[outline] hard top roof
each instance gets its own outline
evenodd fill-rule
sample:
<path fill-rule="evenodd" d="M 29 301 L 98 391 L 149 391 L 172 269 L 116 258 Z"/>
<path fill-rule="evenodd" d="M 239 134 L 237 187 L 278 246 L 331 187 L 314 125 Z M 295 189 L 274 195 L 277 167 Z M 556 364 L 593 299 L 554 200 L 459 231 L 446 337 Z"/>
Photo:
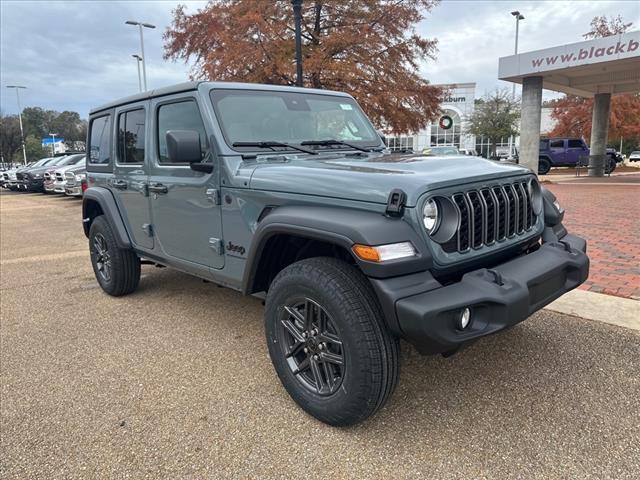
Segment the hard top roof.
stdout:
<path fill-rule="evenodd" d="M 212 88 L 225 89 L 280 91 L 290 91 L 304 93 L 326 94 L 350 97 L 347 93 L 335 91 L 296 87 L 283 85 L 274 85 L 234 82 L 216 82 L 195 81 L 191 82 L 186 82 L 140 93 L 119 99 L 102 105 L 90 110 L 90 115 L 119 106 L 153 98 L 178 93 L 195 90 L 203 83 Z"/>

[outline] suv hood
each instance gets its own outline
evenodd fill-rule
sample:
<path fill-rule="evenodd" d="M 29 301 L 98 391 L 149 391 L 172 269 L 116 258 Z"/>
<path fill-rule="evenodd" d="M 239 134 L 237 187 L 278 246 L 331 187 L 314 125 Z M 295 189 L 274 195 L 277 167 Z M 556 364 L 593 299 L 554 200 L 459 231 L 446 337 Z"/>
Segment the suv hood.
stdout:
<path fill-rule="evenodd" d="M 265 158 L 257 162 L 251 176 L 250 188 L 255 189 L 331 197 L 386 204 L 391 190 L 399 188 L 407 194 L 407 206 L 415 206 L 418 199 L 425 191 L 447 186 L 458 185 L 509 176 L 529 174 L 531 170 L 514 164 L 502 163 L 465 155 L 455 156 L 432 156 L 388 154 L 377 155 L 371 154 L 366 158 L 333 154 L 325 155 L 321 153 L 316 157 L 283 155 Z"/>

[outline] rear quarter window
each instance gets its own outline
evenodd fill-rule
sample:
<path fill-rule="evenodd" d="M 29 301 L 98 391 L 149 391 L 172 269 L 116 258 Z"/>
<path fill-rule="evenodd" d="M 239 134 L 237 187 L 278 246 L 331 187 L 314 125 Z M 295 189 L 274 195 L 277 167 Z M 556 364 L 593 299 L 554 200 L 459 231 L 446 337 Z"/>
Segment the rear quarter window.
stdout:
<path fill-rule="evenodd" d="M 87 160 L 88 165 L 97 166 L 105 166 L 110 164 L 111 160 L 111 115 L 108 114 L 91 119 Z"/>

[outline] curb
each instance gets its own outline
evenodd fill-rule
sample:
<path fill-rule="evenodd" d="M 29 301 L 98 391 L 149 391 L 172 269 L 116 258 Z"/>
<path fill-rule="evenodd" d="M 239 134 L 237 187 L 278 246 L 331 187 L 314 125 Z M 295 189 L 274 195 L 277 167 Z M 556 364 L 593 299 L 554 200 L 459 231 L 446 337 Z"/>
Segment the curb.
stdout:
<path fill-rule="evenodd" d="M 576 289 L 567 293 L 547 306 L 546 309 L 561 313 L 580 317 L 640 331 L 640 301 L 582 290 Z"/>

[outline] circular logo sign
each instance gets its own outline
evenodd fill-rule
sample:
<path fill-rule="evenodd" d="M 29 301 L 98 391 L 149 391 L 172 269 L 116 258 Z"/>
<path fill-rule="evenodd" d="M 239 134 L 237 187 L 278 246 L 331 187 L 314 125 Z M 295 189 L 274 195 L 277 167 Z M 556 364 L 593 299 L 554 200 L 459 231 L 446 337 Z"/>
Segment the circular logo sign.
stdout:
<path fill-rule="evenodd" d="M 450 129 L 453 125 L 453 119 L 448 115 L 444 115 L 440 118 L 439 123 L 439 127 L 444 130 L 446 130 Z"/>

